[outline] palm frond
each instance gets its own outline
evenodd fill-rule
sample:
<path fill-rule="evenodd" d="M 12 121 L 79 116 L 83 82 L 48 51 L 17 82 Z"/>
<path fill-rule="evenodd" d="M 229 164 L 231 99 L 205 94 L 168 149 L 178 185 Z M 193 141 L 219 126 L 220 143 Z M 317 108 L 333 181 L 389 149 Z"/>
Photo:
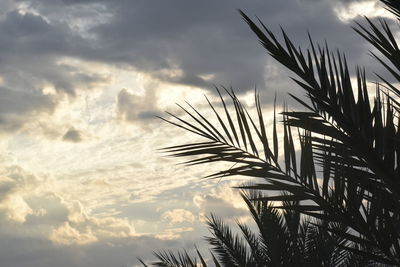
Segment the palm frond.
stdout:
<path fill-rule="evenodd" d="M 387 10 L 388 10 L 392 13 L 399 19 L 400 19 L 400 3 L 396 0 L 381 0 L 381 2 L 385 4 L 387 6 Z"/>
<path fill-rule="evenodd" d="M 376 94 L 372 99 L 364 70 L 357 66 L 355 75 L 350 73 L 345 55 L 331 52 L 327 44 L 321 46 L 314 43 L 309 34 L 310 48 L 304 51 L 296 46 L 282 28 L 281 40 L 259 20 L 257 24 L 241 11 L 241 15 L 270 55 L 295 74 L 294 82 L 306 92 L 308 101 L 291 96 L 309 110 L 305 112 L 289 111 L 286 106 L 282 112 L 283 122 L 282 128 L 278 127 L 275 105 L 272 126 L 272 136 L 268 136 L 258 93 L 255 93 L 256 118 L 251 115 L 232 89 L 216 88 L 224 111 L 220 113 L 210 100 L 206 99 L 217 121 L 215 124 L 189 103 L 187 107 L 179 106 L 189 119 L 183 119 L 170 113 L 171 119 L 161 119 L 208 140 L 164 148 L 163 152 L 175 157 L 191 157 L 183 164 L 192 165 L 217 162 L 231 162 L 233 167 L 210 174 L 208 178 L 219 178 L 238 175 L 259 178 L 257 183 L 240 187 L 249 190 L 275 191 L 281 194 L 243 196 L 260 231 L 259 240 L 243 225 L 239 225 L 245 240 L 233 234 L 221 220 L 211 217 L 208 224 L 214 236 L 209 239 L 222 264 L 243 265 L 263 258 L 260 250 L 249 254 L 246 250 L 260 244 L 276 244 L 273 248 L 266 245 L 269 263 L 276 265 L 282 264 L 282 251 L 289 253 L 300 253 L 286 250 L 290 247 L 282 239 L 292 236 L 297 236 L 297 243 L 304 244 L 304 250 L 316 250 L 324 241 L 326 251 L 322 250 L 311 261 L 320 261 L 328 265 L 339 265 L 347 261 L 355 261 L 357 257 L 347 260 L 349 252 L 360 253 L 370 261 L 395 264 L 400 264 L 400 229 L 398 225 L 400 217 L 400 123 L 399 104 L 400 90 L 379 75 L 384 85 L 376 84 Z M 366 17 L 369 28 L 357 24 L 356 31 L 373 45 L 389 62 L 372 53 L 391 75 L 400 82 L 400 52 L 394 35 L 385 21 L 381 19 L 379 27 Z M 318 222 L 304 227 L 301 231 L 294 231 L 301 218 L 299 214 L 309 216 Z M 398 4 L 394 1 L 382 0 L 395 15 L 400 14 Z M 280 128 L 283 133 L 283 149 L 279 147 L 278 134 Z M 283 203 L 272 208 L 269 203 Z M 292 129 L 297 129 L 297 136 L 292 134 Z M 221 90 L 228 96 L 227 100 Z M 280 150 L 283 157 L 279 157 Z M 343 251 L 339 247 L 348 249 Z"/>
<path fill-rule="evenodd" d="M 272 32 L 261 22 L 261 29 L 242 12 L 243 17 L 258 37 L 261 43 L 275 59 L 294 72 L 301 80 L 294 79 L 307 93 L 311 103 L 310 109 L 312 114 L 293 112 L 283 113 L 289 118 L 284 122 L 291 126 L 299 127 L 325 138 L 310 138 L 316 152 L 307 154 L 307 150 L 301 149 L 302 156 L 307 162 L 305 172 L 299 174 L 304 179 L 313 179 L 311 156 L 304 156 L 313 154 L 320 158 L 319 164 L 328 179 L 323 181 L 326 196 L 329 180 L 333 180 L 331 206 L 322 206 L 327 213 L 338 215 L 334 210 L 341 209 L 343 216 L 341 221 L 363 235 L 375 241 L 388 257 L 397 262 L 399 251 L 395 251 L 399 240 L 399 232 L 395 230 L 395 238 L 379 227 L 379 221 L 383 220 L 392 225 L 395 219 L 384 216 L 385 212 L 397 214 L 400 208 L 398 165 L 396 159 L 400 154 L 400 150 L 396 150 L 398 130 L 394 122 L 395 103 L 388 98 L 385 102 L 381 99 L 380 86 L 372 106 L 370 105 L 366 80 L 364 72 L 357 70 L 357 86 L 358 98 L 354 96 L 353 89 L 345 57 L 339 54 L 336 59 L 326 46 L 316 48 L 310 37 L 310 47 L 305 57 L 302 51 L 294 46 L 284 31 L 282 33 L 284 46 L 280 43 Z M 368 20 L 374 33 L 362 33 L 385 55 L 392 61 L 393 65 L 399 64 L 397 44 L 386 23 L 382 21 L 381 23 L 386 35 L 380 33 L 373 23 Z M 363 213 L 356 211 L 363 205 L 361 201 L 373 202 L 373 209 L 363 207 Z M 345 209 L 355 211 L 355 215 L 343 211 L 343 203 Z M 380 202 L 373 198 L 378 197 L 384 197 Z M 394 70 L 387 68 L 392 74 L 396 74 Z M 381 234 L 385 235 L 385 241 L 381 240 Z M 329 144 L 325 141 L 327 136 L 330 138 Z M 308 199 L 318 202 L 314 197 Z M 399 93 L 391 88 L 394 93 Z M 352 197 L 354 192 L 357 197 Z"/>
<path fill-rule="evenodd" d="M 212 129 L 207 122 L 195 124 L 192 129 L 198 128 L 202 136 L 206 135 L 210 141 L 164 148 L 163 151 L 175 157 L 198 157 L 185 162 L 189 165 L 194 165 L 220 161 L 231 162 L 235 166 L 207 176 L 211 178 L 219 178 L 229 176 L 240 175 L 263 178 L 265 182 L 241 187 L 245 189 L 287 192 L 283 195 L 263 196 L 261 200 L 274 202 L 295 201 L 295 206 L 281 208 L 290 209 L 313 217 L 342 223 L 371 240 L 377 243 L 378 230 L 369 226 L 370 222 L 383 215 L 375 212 L 386 203 L 393 203 L 384 209 L 391 209 L 396 206 L 387 189 L 375 173 L 369 168 L 367 161 L 356 155 L 349 145 L 337 140 L 343 136 L 343 132 L 326 122 L 322 116 L 316 112 L 283 112 L 284 120 L 284 170 L 280 166 L 274 153 L 269 147 L 268 139 L 263 128 L 256 125 L 255 121 L 263 121 L 259 114 L 257 120 L 253 120 L 245 108 L 234 94 L 229 91 L 238 120 L 233 119 L 230 115 L 228 106 L 224 99 L 224 109 L 233 126 L 221 125 L 225 133 L 237 131 L 242 138 L 242 142 L 233 144 L 234 139 Z M 378 207 L 367 208 L 372 192 L 381 196 L 386 196 L 384 203 Z M 296 153 L 296 145 L 292 133 L 291 127 L 300 127 L 306 130 L 298 136 L 300 151 Z M 260 144 L 269 150 L 261 157 L 252 146 Z M 261 110 L 260 100 L 256 96 L 256 106 Z M 324 175 L 318 178 L 317 171 L 319 167 Z M 242 121 L 242 126 L 245 130 L 241 131 L 237 120 Z M 208 120 L 203 116 L 194 120 Z M 326 125 L 327 130 L 321 130 L 321 125 Z M 244 141 L 254 144 L 246 147 Z M 213 110 L 217 113 L 216 108 L 209 102 Z M 219 124 L 223 123 L 223 119 L 218 117 Z M 322 179 L 322 187 L 317 181 Z M 184 125 L 192 125 L 189 121 Z M 243 122 L 247 122 L 246 128 Z"/>
<path fill-rule="evenodd" d="M 212 247 L 212 250 L 218 255 L 218 260 L 222 265 L 227 266 L 250 266 L 251 259 L 245 242 L 240 236 L 233 234 L 231 230 L 221 219 L 217 218 L 212 214 L 207 221 L 208 226 L 212 235 L 212 236 L 205 238 Z"/>
<path fill-rule="evenodd" d="M 184 252 L 178 252 L 176 256 L 172 251 L 164 251 L 154 252 L 155 257 L 160 261 L 152 263 L 153 266 L 174 267 L 197 267 L 197 262 L 195 258 L 193 259 L 190 257 L 186 250 L 182 251 Z"/>

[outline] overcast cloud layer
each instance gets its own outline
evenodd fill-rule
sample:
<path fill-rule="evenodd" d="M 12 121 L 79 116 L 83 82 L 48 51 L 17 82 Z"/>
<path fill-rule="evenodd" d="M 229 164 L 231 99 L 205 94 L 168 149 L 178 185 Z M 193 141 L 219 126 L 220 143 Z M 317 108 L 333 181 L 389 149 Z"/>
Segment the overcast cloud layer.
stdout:
<path fill-rule="evenodd" d="M 0 6 L 0 264 L 5 267 L 98 266 L 133 266 L 138 263 L 136 257 L 150 258 L 153 249 L 190 247 L 206 233 L 204 218 L 211 210 L 232 221 L 236 218 L 249 219 L 237 193 L 229 188 L 232 183 L 200 181 L 206 168 L 183 168 L 175 165 L 175 161 L 163 158 L 155 151 L 159 148 L 193 138 L 154 119 L 165 109 L 173 110 L 174 103 L 189 100 L 202 110 L 204 106 L 203 93 L 213 95 L 213 84 L 232 86 L 245 98 L 256 86 L 261 90 L 267 113 L 276 90 L 282 100 L 288 91 L 303 95 L 287 77 L 288 73 L 269 57 L 237 12 L 238 7 L 255 19 L 256 15 L 276 33 L 281 25 L 297 44 L 308 47 L 307 30 L 319 42 L 327 41 L 331 48 L 345 52 L 351 65 L 369 66 L 369 74 L 380 70 L 367 54 L 370 48 L 350 27 L 354 19 L 362 21 L 362 15 L 377 16 L 386 15 L 377 1 L 280 0 L 161 1 L 101 0 L 2 0 Z"/>
<path fill-rule="evenodd" d="M 2 129 L 10 131 L 17 129 L 30 119 L 30 112 L 52 112 L 58 97 L 75 96 L 78 90 L 90 90 L 110 78 L 95 71 L 83 70 L 80 65 L 72 64 L 73 59 L 108 64 L 145 73 L 160 81 L 209 88 L 214 84 L 232 85 L 239 90 L 245 90 L 257 86 L 272 91 L 279 90 L 280 82 L 273 74 L 266 73 L 266 66 L 274 64 L 258 44 L 254 36 L 240 18 L 235 9 L 241 8 L 251 16 L 256 15 L 275 30 L 281 25 L 300 44 L 304 44 L 307 30 L 320 41 L 328 40 L 332 48 L 342 48 L 358 65 L 367 63 L 366 51 L 359 44 L 361 39 L 339 18 L 335 8 L 346 7 L 350 1 L 339 2 L 302 0 L 296 1 L 253 1 L 246 3 L 242 1 L 203 1 L 199 2 L 173 1 L 152 2 L 144 1 L 43 1 L 1 1 L 3 13 L 0 20 L 0 71 L 2 79 L 1 118 Z M 6 114 L 16 116 L 10 120 Z M 49 91 L 57 94 L 49 96 Z"/>

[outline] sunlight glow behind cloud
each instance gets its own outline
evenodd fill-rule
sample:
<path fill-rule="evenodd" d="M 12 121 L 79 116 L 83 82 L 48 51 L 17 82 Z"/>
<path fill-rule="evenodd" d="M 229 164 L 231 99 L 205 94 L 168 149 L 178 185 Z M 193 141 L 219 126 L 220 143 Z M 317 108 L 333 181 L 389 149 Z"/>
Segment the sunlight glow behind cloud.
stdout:
<path fill-rule="evenodd" d="M 376 17 L 394 19 L 396 18 L 390 12 L 386 10 L 382 7 L 380 5 L 377 1 L 371 0 L 366 0 L 368 1 L 352 2 L 335 8 L 335 11 L 340 19 L 345 22 L 350 22 L 358 17 L 366 16 L 371 19 Z"/>

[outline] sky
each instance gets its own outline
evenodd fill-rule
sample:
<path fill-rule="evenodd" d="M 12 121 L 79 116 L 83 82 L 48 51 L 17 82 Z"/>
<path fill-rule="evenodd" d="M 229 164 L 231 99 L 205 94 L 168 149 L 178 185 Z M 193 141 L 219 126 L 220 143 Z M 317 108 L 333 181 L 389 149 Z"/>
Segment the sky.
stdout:
<path fill-rule="evenodd" d="M 303 97 L 303 92 L 291 82 L 286 71 L 269 57 L 237 12 L 238 7 L 252 18 L 258 17 L 276 33 L 281 25 L 295 43 L 307 48 L 307 30 L 317 42 L 327 41 L 331 48 L 346 52 L 351 67 L 357 65 L 368 66 L 368 76 L 381 69 L 368 54 L 370 48 L 351 28 L 355 20 L 363 22 L 362 16 L 391 18 L 378 1 L 281 0 L 246 1 L 232 0 L 207 1 L 101 0 L 1 0 L 0 5 L 0 265 L 4 267 L 50 267 L 54 266 L 105 267 L 138 266 L 137 258 L 152 259 L 152 251 L 160 249 L 193 249 L 195 244 L 204 249 L 203 236 L 208 235 L 204 218 L 212 212 L 229 221 L 251 221 L 237 191 L 230 187 L 245 181 L 239 177 L 220 181 L 201 179 L 222 166 L 186 167 L 178 164 L 179 160 L 166 157 L 157 149 L 199 139 L 156 118 L 166 110 L 180 114 L 175 104 L 189 102 L 207 115 L 205 93 L 212 102 L 217 101 L 213 85 L 232 86 L 251 110 L 254 86 L 260 89 L 265 113 L 270 115 L 276 91 L 279 103 L 290 101 L 287 92 Z"/>

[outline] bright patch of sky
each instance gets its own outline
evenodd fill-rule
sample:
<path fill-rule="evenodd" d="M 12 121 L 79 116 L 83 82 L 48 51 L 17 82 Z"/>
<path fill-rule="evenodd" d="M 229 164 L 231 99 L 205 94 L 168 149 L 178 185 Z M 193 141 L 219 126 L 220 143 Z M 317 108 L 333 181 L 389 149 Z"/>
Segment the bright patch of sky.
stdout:
<path fill-rule="evenodd" d="M 395 19 L 395 16 L 387 10 L 380 7 L 380 3 L 372 0 L 373 1 L 364 1 L 354 2 L 346 5 L 342 5 L 334 9 L 340 19 L 345 22 L 350 22 L 355 19 L 359 17 L 366 16 L 371 19 L 376 17 L 383 18 Z"/>

